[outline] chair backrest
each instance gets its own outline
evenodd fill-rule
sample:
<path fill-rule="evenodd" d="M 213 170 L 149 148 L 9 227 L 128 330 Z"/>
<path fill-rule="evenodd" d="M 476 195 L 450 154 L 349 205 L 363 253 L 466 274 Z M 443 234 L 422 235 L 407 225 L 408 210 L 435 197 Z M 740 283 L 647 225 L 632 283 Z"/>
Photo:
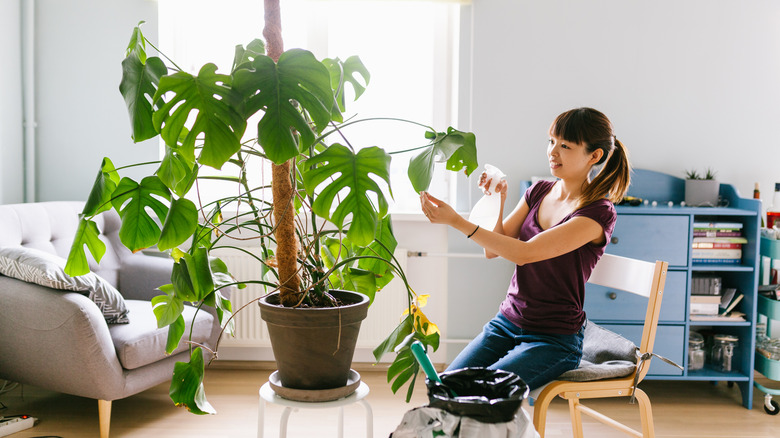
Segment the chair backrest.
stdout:
<path fill-rule="evenodd" d="M 84 202 L 59 201 L 0 205 L 0 247 L 22 246 L 47 252 L 66 259 L 79 226 L 79 214 L 83 208 Z M 121 245 L 118 234 L 121 224 L 120 216 L 112 209 L 93 218 L 100 232 L 100 238 L 106 246 L 106 250 L 99 265 L 88 252 L 87 257 L 91 271 L 99 275 L 114 286 L 118 286 L 119 271 L 125 257 L 135 257 L 128 249 Z"/>
<path fill-rule="evenodd" d="M 640 354 L 653 352 L 654 343 L 668 266 L 667 262 L 658 261 L 654 263 L 608 254 L 604 254 L 595 267 L 588 282 L 609 288 L 621 290 L 643 296 L 648 298 L 648 302 L 640 348 Z M 640 372 L 642 379 L 647 373 L 648 367 L 644 367 Z"/>

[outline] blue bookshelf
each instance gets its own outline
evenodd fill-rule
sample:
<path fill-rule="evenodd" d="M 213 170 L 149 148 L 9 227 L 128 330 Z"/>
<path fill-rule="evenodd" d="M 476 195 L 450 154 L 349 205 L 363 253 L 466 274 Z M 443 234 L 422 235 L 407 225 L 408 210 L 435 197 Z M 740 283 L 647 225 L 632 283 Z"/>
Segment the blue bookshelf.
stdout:
<path fill-rule="evenodd" d="M 669 269 L 656 341 L 656 353 L 671 359 L 684 367 L 684 372 L 657 359 L 652 363 L 647 379 L 733 382 L 740 387 L 743 406 L 751 410 L 752 402 L 758 276 L 759 264 L 761 204 L 758 200 L 740 197 L 732 185 L 721 183 L 719 207 L 691 207 L 679 205 L 684 199 L 684 179 L 661 173 L 642 169 L 634 169 L 629 195 L 648 200 L 648 205 L 630 206 L 617 206 L 618 219 L 612 240 L 606 249 L 608 253 L 650 261 L 661 260 L 669 262 Z M 641 328 L 646 303 L 624 294 L 589 289 L 586 295 L 585 309 L 590 319 L 636 342 L 641 339 Z M 740 264 L 694 263 L 692 257 L 693 222 L 711 222 L 720 221 L 739 222 L 743 224 L 742 232 L 748 242 L 742 245 L 742 259 Z M 722 277 L 724 287 L 736 288 L 745 297 L 736 309 L 745 314 L 745 320 L 695 321 L 690 319 L 689 313 L 692 277 L 704 273 Z M 687 371 L 688 336 L 691 330 L 707 333 L 721 333 L 739 336 L 739 346 L 733 361 L 733 371 L 721 372 L 707 365 L 701 370 Z"/>

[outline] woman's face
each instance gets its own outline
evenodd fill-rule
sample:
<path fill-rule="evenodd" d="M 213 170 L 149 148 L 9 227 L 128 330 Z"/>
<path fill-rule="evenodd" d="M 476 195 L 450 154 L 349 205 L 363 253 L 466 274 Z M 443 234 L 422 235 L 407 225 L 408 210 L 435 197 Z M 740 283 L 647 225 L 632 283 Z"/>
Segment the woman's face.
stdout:
<path fill-rule="evenodd" d="M 561 179 L 572 178 L 587 178 L 593 164 L 597 162 L 601 155 L 599 150 L 593 153 L 588 153 L 585 144 L 566 141 L 550 133 L 547 151 L 547 155 L 552 175 Z"/>

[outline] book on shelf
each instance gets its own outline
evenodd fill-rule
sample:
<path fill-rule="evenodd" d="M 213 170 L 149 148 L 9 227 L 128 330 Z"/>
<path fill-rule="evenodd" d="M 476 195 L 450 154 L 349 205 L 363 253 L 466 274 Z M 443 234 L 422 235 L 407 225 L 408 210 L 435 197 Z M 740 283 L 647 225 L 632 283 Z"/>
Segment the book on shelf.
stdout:
<path fill-rule="evenodd" d="M 732 258 L 737 259 L 742 259 L 742 249 L 724 249 L 720 248 L 706 249 L 701 249 L 693 248 L 692 251 L 692 259 L 730 259 Z"/>
<path fill-rule="evenodd" d="M 691 315 L 703 314 L 706 315 L 717 315 L 719 310 L 719 303 L 696 303 L 692 301 L 690 304 L 689 311 Z"/>
<path fill-rule="evenodd" d="M 690 315 L 690 320 L 693 321 L 717 322 L 720 321 L 746 321 L 744 313 L 740 312 L 733 312 L 728 315 Z"/>
<path fill-rule="evenodd" d="M 743 244 L 748 243 L 748 239 L 743 236 L 737 236 L 733 237 L 693 237 L 693 243 L 722 243 Z"/>
<path fill-rule="evenodd" d="M 748 243 L 748 240 L 744 237 L 694 237 L 692 243 L 692 249 L 741 249 L 743 244 Z"/>
<path fill-rule="evenodd" d="M 730 231 L 722 230 L 696 229 L 694 229 L 693 234 L 694 237 L 742 237 L 741 231 L 735 230 L 728 230 Z"/>
<path fill-rule="evenodd" d="M 692 249 L 742 249 L 742 243 L 734 243 L 712 242 L 713 243 L 705 242 L 692 242 Z"/>
<path fill-rule="evenodd" d="M 721 296 L 721 292 L 722 278 L 718 276 L 708 275 L 694 275 L 692 278 L 692 288 L 691 286 L 692 295 L 710 295 Z"/>
<path fill-rule="evenodd" d="M 701 303 L 697 304 L 691 303 L 691 308 L 689 317 L 691 321 L 745 321 L 745 314 L 735 310 L 736 306 L 741 302 L 744 297 L 743 293 L 737 293 L 736 289 L 732 288 L 728 288 L 724 293 L 720 304 L 707 304 Z M 715 310 L 714 309 L 703 306 L 714 306 Z"/>
<path fill-rule="evenodd" d="M 744 225 L 740 222 L 704 222 L 698 221 L 700 222 L 694 222 L 693 225 L 694 229 L 698 228 L 721 229 L 742 229 Z"/>
<path fill-rule="evenodd" d="M 720 306 L 722 299 L 721 295 L 691 295 L 690 302 L 692 304 L 716 304 Z"/>
<path fill-rule="evenodd" d="M 733 302 L 736 305 L 742 298 L 742 293 L 737 299 L 735 296 L 737 292 L 736 288 L 725 288 L 721 297 L 720 304 L 720 308 L 726 310 L 730 307 Z"/>
<path fill-rule="evenodd" d="M 704 264 L 740 264 L 742 259 L 728 258 L 705 258 L 697 259 L 692 259 L 693 263 Z"/>

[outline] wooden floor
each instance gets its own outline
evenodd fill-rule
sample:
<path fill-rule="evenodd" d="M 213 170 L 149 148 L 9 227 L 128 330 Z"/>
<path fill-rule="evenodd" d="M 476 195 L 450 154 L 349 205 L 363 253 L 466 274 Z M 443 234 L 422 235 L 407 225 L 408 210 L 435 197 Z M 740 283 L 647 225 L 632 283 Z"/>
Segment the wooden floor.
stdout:
<path fill-rule="evenodd" d="M 269 371 L 232 369 L 212 369 L 207 372 L 206 395 L 219 414 L 211 416 L 196 416 L 173 406 L 167 394 L 167 385 L 161 385 L 137 395 L 113 403 L 111 437 L 156 437 L 165 438 L 188 437 L 256 437 L 258 389 L 268 379 Z M 755 391 L 753 410 L 742 408 L 739 390 L 722 383 L 717 385 L 707 382 L 680 382 L 644 381 L 641 386 L 649 395 L 653 405 L 657 437 L 724 437 L 767 438 L 780 436 L 780 416 L 768 416 L 763 409 L 763 393 Z M 40 419 L 38 425 L 31 429 L 11 435 L 15 438 L 58 436 L 66 438 L 98 437 L 97 401 L 55 393 L 26 385 L 0 397 L 5 406 L 0 415 L 30 414 Z M 383 372 L 359 369 L 363 381 L 369 385 L 371 393 L 367 398 L 374 412 L 374 437 L 387 437 L 397 426 L 406 410 L 426 404 L 424 385 L 420 384 L 411 403 L 406 405 L 401 395 L 392 395 Z M 294 412 L 290 418 L 289 438 L 336 436 L 337 427 L 336 410 L 311 409 Z M 548 437 L 571 437 L 567 404 L 561 399 L 552 403 L 548 424 Z M 603 402 L 591 402 L 591 406 L 611 413 L 619 420 L 638 428 L 638 410 L 625 399 Z M 345 437 L 365 437 L 365 411 L 359 404 L 345 407 Z M 608 438 L 625 436 L 586 417 L 584 429 L 586 437 Z M 273 405 L 266 408 L 265 437 L 278 437 L 278 424 L 283 408 Z M 777 389 L 776 382 L 761 381 Z M 533 408 L 526 406 L 526 410 L 532 415 Z"/>

